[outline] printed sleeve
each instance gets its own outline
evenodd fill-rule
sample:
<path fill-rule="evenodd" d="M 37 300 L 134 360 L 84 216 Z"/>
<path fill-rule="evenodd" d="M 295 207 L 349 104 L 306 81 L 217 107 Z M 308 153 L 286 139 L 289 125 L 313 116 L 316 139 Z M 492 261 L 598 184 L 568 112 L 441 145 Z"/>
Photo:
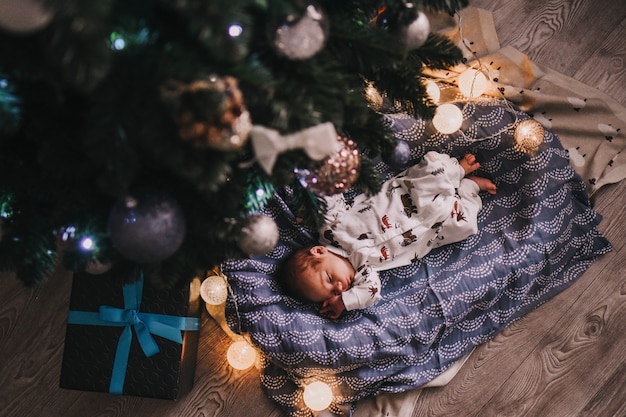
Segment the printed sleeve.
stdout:
<path fill-rule="evenodd" d="M 357 270 L 353 286 L 348 290 L 342 293 L 342 299 L 347 310 L 361 309 L 373 305 L 381 299 L 381 283 L 379 273 L 368 266 Z"/>
<path fill-rule="evenodd" d="M 454 195 L 462 180 L 465 175 L 464 169 L 459 163 L 457 159 L 445 154 L 441 154 L 437 152 L 431 151 L 426 153 L 420 163 L 410 168 L 406 171 L 406 176 L 414 184 L 414 188 L 419 191 L 416 195 L 423 204 L 427 204 L 435 197 L 441 195 Z"/>
<path fill-rule="evenodd" d="M 451 218 L 443 223 L 443 227 L 440 233 L 441 237 L 436 246 L 440 246 L 455 242 L 461 241 L 478 232 L 478 220 L 477 222 L 478 213 L 482 207 L 482 201 L 479 195 L 479 187 L 474 181 L 465 178 L 461 181 L 461 185 L 458 190 L 458 197 L 451 201 L 452 205 L 451 210 Z"/>

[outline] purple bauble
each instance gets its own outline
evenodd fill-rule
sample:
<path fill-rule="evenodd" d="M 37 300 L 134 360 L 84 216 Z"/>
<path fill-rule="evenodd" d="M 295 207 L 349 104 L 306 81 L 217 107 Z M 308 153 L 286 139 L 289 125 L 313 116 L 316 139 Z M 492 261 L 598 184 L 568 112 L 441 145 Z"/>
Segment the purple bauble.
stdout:
<path fill-rule="evenodd" d="M 410 147 L 407 142 L 399 139 L 395 148 L 392 153 L 384 158 L 384 161 L 391 167 L 396 169 L 405 168 L 410 160 L 410 155 L 411 151 Z"/>
<path fill-rule="evenodd" d="M 108 226 L 111 240 L 114 247 L 126 258 L 141 264 L 152 263 L 162 261 L 176 252 L 184 240 L 186 229 L 185 219 L 182 210 L 179 205 L 172 197 L 165 193 L 152 190 L 139 190 L 129 194 L 114 205 L 110 213 Z"/>

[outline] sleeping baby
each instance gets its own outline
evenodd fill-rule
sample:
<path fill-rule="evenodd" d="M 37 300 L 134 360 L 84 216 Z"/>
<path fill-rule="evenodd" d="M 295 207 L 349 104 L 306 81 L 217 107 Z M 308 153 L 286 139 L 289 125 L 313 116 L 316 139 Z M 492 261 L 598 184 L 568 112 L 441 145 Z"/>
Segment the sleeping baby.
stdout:
<path fill-rule="evenodd" d="M 447 155 L 430 151 L 418 163 L 383 184 L 380 192 L 371 196 L 360 194 L 352 201 L 347 201 L 343 194 L 326 197 L 327 209 L 324 224 L 320 231 L 320 243 L 298 249 L 286 260 L 282 276 L 287 291 L 294 297 L 321 304 L 320 314 L 336 320 L 344 310 L 362 309 L 376 303 L 381 297 L 381 284 L 378 272 L 415 262 L 436 247 L 463 240 L 477 232 L 477 215 L 482 206 L 479 190 L 495 195 L 497 187 L 490 179 L 468 175 L 480 167 L 473 154 L 467 154 L 460 160 Z"/>

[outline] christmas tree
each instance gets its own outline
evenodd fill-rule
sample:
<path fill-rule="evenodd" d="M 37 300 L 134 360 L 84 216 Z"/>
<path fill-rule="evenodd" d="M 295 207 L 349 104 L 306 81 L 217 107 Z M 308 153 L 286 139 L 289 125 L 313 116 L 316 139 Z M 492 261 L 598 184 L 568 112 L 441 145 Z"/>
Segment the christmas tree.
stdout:
<path fill-rule="evenodd" d="M 432 118 L 436 106 L 426 92 L 425 71 L 449 68 L 463 58 L 460 50 L 448 39 L 430 30 L 429 15 L 453 13 L 468 4 L 461 0 L 404 1 L 306 0 L 110 0 L 91 2 L 76 0 L 3 1 L 0 29 L 0 270 L 13 271 L 26 285 L 43 281 L 62 261 L 66 269 L 98 272 L 117 265 L 141 265 L 165 285 L 179 279 L 190 279 L 229 257 L 255 256 L 270 250 L 278 235 L 271 217 L 257 215 L 275 192 L 288 186 L 303 220 L 314 225 L 325 208 L 319 196 L 354 188 L 372 194 L 381 185 L 371 162 L 376 158 L 398 159 L 398 143 L 384 123 L 379 110 L 389 102 L 397 110 L 419 117 Z"/>

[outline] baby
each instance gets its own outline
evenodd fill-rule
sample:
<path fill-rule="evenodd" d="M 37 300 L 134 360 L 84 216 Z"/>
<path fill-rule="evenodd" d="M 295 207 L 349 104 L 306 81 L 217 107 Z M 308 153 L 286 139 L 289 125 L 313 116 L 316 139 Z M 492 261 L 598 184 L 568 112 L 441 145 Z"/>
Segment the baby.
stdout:
<path fill-rule="evenodd" d="M 478 194 L 480 190 L 496 194 L 496 186 L 490 179 L 468 175 L 480 167 L 473 154 L 467 154 L 461 160 L 436 152 L 428 152 L 419 163 L 384 183 L 380 192 L 373 196 L 359 195 L 351 202 L 341 194 L 326 198 L 328 208 L 323 226 L 320 231 L 320 244 L 299 248 L 287 259 L 282 276 L 287 289 L 294 297 L 322 304 L 320 313 L 330 318 L 338 318 L 343 311 L 364 308 L 376 303 L 381 297 L 379 271 L 415 262 L 436 247 L 463 240 L 477 232 L 477 215 L 483 204 Z"/>

